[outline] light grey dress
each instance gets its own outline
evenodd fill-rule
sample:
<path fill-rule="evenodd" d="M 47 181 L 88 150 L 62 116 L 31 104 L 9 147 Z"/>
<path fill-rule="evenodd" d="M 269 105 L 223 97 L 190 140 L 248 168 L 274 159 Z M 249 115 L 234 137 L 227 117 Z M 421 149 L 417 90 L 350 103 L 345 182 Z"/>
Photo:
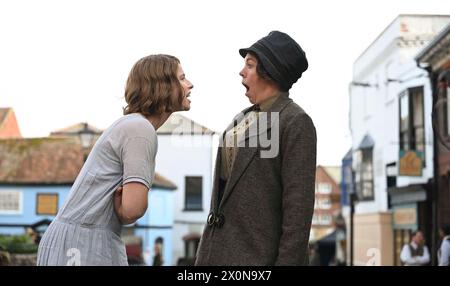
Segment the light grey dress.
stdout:
<path fill-rule="evenodd" d="M 41 240 L 39 247 L 37 265 L 128 265 L 125 246 L 120 237 L 121 224 L 114 210 L 113 199 L 115 190 L 121 185 L 131 182 L 139 182 L 150 188 L 154 178 L 155 158 L 157 151 L 157 141 L 156 132 L 151 123 L 140 114 L 134 113 L 122 117 L 110 126 L 97 141 L 72 187 L 68 198 L 54 220 L 50 225 Z"/>

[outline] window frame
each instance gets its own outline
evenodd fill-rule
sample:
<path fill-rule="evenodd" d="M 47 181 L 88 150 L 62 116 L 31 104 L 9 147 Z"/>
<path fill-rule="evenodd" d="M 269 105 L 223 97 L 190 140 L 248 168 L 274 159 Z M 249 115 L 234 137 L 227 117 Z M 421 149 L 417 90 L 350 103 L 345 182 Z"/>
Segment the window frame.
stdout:
<path fill-rule="evenodd" d="M 320 182 L 319 184 L 318 182 L 318 193 L 321 194 L 331 194 L 332 192 L 332 184 L 324 182 Z M 327 187 L 325 192 L 324 190 L 325 185 L 326 186 Z"/>
<path fill-rule="evenodd" d="M 423 167 L 426 167 L 426 159 L 425 161 L 426 150 L 425 114 L 424 109 L 425 109 L 424 94 L 424 86 L 418 86 L 414 87 L 408 88 L 399 94 L 399 150 L 408 151 L 419 151 L 423 153 L 422 162 Z M 407 108 L 408 116 L 406 120 L 407 128 L 405 129 L 402 123 L 402 114 L 404 102 L 407 104 Z M 421 123 L 417 125 L 415 121 L 419 113 L 415 112 L 415 106 L 414 102 L 420 102 L 421 106 L 420 115 L 421 119 Z M 417 141 L 419 136 L 417 130 L 421 128 L 420 132 L 422 137 L 421 143 Z M 418 150 L 418 145 L 423 145 L 422 150 Z M 417 96 L 421 96 L 419 100 L 416 99 Z M 404 136 L 408 138 L 404 141 Z"/>
<path fill-rule="evenodd" d="M 184 211 L 203 211 L 203 176 L 185 176 L 185 184 L 184 203 Z M 189 202 L 188 195 L 188 183 L 189 179 L 200 179 L 200 202 L 199 206 L 191 206 L 191 203 Z"/>
<path fill-rule="evenodd" d="M 357 171 L 355 175 L 355 179 L 356 193 L 358 197 L 358 201 L 375 201 L 374 179 L 373 158 L 373 148 L 368 148 L 366 149 L 361 149 L 357 151 Z M 370 185 L 369 194 L 365 194 L 366 189 L 365 185 Z M 370 173 L 370 176 L 367 174 Z"/>
<path fill-rule="evenodd" d="M 57 193 L 38 193 L 40 192 L 36 193 L 36 199 L 35 214 L 38 215 L 42 215 L 46 216 L 47 215 L 54 216 L 58 213 L 59 209 L 59 194 Z M 41 196 L 55 196 L 56 198 L 56 212 L 54 213 L 44 213 L 46 212 L 40 213 L 39 210 L 39 197 Z"/>
<path fill-rule="evenodd" d="M 14 190 L 1 190 L 0 193 L 0 195 L 4 195 L 8 193 L 18 194 L 18 209 L 16 210 L 2 210 L 4 209 L 0 208 L 0 215 L 22 215 L 23 213 L 23 193 L 22 191 Z M 4 200 L 0 200 L 0 207 L 2 202 L 3 204 L 4 202 Z"/>

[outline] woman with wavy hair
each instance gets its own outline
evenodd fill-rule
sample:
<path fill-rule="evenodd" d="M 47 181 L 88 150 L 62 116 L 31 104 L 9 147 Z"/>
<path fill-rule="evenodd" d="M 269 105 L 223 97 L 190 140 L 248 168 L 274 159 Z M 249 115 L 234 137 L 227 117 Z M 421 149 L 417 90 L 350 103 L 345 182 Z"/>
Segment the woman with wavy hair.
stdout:
<path fill-rule="evenodd" d="M 133 67 L 126 82 L 125 95 L 126 105 L 123 116 L 106 129 L 97 141 L 73 185 L 69 196 L 40 241 L 37 265 L 128 265 L 125 246 L 120 236 L 122 225 L 132 224 L 146 213 L 148 193 L 154 179 L 155 159 L 157 151 L 157 139 L 156 130 L 167 120 L 171 113 L 190 109 L 190 93 L 193 86 L 186 78 L 178 58 L 168 55 L 151 55 L 140 59 Z"/>

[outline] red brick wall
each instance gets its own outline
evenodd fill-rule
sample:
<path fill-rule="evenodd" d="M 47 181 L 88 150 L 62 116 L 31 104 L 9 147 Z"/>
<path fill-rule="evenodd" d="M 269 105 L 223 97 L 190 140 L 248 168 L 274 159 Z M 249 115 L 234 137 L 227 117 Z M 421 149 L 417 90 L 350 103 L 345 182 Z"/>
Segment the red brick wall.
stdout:
<path fill-rule="evenodd" d="M 332 218 L 336 211 L 341 210 L 340 199 L 340 188 L 338 184 L 330 177 L 322 166 L 318 166 L 316 169 L 316 187 L 320 183 L 327 183 L 331 184 L 332 190 L 330 194 L 323 194 L 316 192 L 315 197 L 316 201 L 320 200 L 318 199 L 330 198 L 332 204 L 330 209 L 314 209 L 314 215 L 329 214 Z M 327 227 L 331 227 L 332 224 L 328 225 L 313 225 L 319 228 Z"/>

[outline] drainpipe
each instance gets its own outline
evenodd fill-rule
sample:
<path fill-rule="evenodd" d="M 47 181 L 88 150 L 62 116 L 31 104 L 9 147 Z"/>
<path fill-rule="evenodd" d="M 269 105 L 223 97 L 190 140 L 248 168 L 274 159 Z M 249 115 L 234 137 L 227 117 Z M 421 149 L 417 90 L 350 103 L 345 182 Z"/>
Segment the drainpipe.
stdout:
<path fill-rule="evenodd" d="M 354 212 L 355 206 L 354 208 L 355 200 L 355 193 L 352 191 L 349 196 L 350 198 L 350 266 L 353 266 L 354 264 Z"/>

